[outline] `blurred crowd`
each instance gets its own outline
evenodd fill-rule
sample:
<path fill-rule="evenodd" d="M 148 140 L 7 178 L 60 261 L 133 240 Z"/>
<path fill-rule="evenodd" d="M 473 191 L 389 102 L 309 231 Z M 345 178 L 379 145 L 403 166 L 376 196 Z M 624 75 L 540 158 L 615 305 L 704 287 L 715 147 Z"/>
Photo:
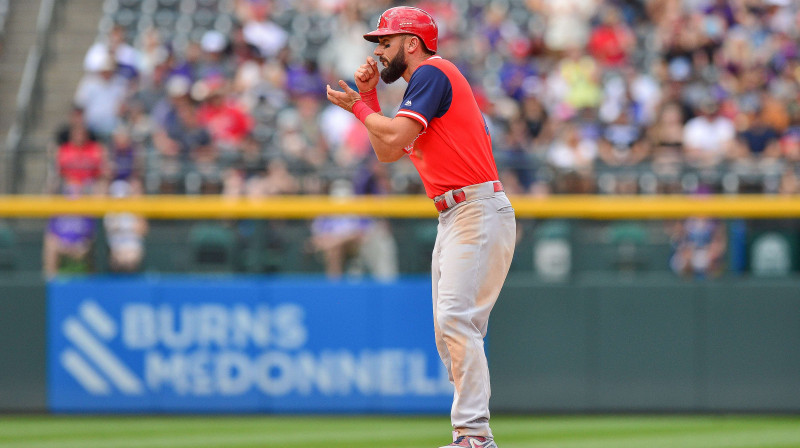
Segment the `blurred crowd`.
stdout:
<path fill-rule="evenodd" d="M 790 0 L 470 0 L 449 1 L 404 1 L 431 12 L 440 27 L 439 54 L 455 63 L 471 83 L 490 128 L 501 180 L 511 194 L 660 194 L 745 193 L 792 194 L 800 192 L 800 3 Z M 76 92 L 74 106 L 63 129 L 58 132 L 52 189 L 102 190 L 115 181 L 123 181 L 144 194 L 218 194 L 257 197 L 285 194 L 330 194 L 331 186 L 348 181 L 350 194 L 399 194 L 424 192 L 415 170 L 408 160 L 387 166 L 376 162 L 365 130 L 352 115 L 326 102 L 324 87 L 341 79 L 352 83 L 353 72 L 374 49 L 361 35 L 372 29 L 382 11 L 402 3 L 385 0 L 196 0 L 203 3 L 227 3 L 230 7 L 230 26 L 222 30 L 209 27 L 188 40 L 175 40 L 162 29 L 117 25 L 88 50 L 84 63 L 86 72 Z M 394 115 L 405 85 L 378 85 L 384 115 Z"/>
<path fill-rule="evenodd" d="M 558 0 L 466 0 L 411 2 L 433 13 L 440 27 L 440 54 L 458 65 L 470 80 L 489 122 L 503 182 L 515 193 L 549 194 L 572 193 L 631 194 L 713 192 L 797 193 L 797 164 L 800 159 L 800 6 L 789 0 Z M 380 13 L 398 2 L 326 0 L 236 0 L 230 32 L 211 28 L 179 46 L 156 28 L 141 30 L 118 25 L 88 51 L 68 133 L 63 131 L 58 144 L 74 150 L 81 123 L 104 149 L 95 176 L 106 182 L 135 176 L 145 193 L 265 195 L 326 193 L 334 180 L 388 176 L 381 193 L 418 193 L 422 189 L 411 164 L 399 163 L 378 174 L 365 131 L 352 116 L 326 103 L 324 85 L 340 79 L 351 81 L 353 71 L 373 49 L 361 36 L 371 29 Z M 379 86 L 384 113 L 390 116 L 399 103 L 404 86 Z"/>

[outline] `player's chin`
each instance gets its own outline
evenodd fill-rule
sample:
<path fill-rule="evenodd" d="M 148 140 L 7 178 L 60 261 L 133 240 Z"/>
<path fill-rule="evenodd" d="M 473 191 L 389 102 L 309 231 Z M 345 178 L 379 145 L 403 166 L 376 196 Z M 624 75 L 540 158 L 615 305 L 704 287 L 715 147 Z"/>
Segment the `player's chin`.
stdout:
<path fill-rule="evenodd" d="M 381 79 L 387 84 L 390 84 L 398 80 L 401 76 L 403 72 L 396 72 L 388 69 L 384 69 L 380 74 Z"/>

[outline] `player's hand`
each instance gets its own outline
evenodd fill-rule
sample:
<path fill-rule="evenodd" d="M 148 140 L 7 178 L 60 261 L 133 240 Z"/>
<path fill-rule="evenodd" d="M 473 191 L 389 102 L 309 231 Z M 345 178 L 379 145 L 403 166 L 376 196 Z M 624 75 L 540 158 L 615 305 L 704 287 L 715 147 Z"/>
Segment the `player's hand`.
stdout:
<path fill-rule="evenodd" d="M 360 93 L 361 92 L 365 92 L 376 88 L 377 85 L 380 78 L 380 72 L 376 61 L 372 57 L 368 57 L 365 64 L 362 64 L 355 72 L 354 76 L 356 85 Z"/>
<path fill-rule="evenodd" d="M 356 101 L 362 100 L 358 92 L 349 87 L 345 81 L 341 80 L 337 83 L 344 91 L 339 91 L 334 89 L 329 85 L 327 85 L 327 99 L 332 103 L 340 107 L 349 112 L 352 112 L 352 107 Z"/>

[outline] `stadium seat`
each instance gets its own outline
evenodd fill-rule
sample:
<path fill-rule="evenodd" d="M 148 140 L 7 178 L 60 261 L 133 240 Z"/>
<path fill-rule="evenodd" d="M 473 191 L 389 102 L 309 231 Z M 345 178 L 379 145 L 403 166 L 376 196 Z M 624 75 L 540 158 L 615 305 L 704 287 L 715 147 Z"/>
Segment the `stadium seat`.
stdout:
<path fill-rule="evenodd" d="M 263 220 L 246 220 L 238 222 L 239 231 L 243 238 L 242 262 L 245 272 L 258 273 L 280 272 L 284 264 L 284 254 L 283 245 L 271 222 Z"/>
<path fill-rule="evenodd" d="M 573 271 L 572 250 L 572 226 L 570 222 L 561 220 L 549 220 L 541 223 L 534 230 L 535 239 L 533 256 L 535 271 L 541 279 L 559 281 L 566 280 Z"/>
<path fill-rule="evenodd" d="M 647 234 L 645 229 L 639 224 L 632 222 L 619 222 L 611 225 L 608 230 L 610 243 L 614 246 L 615 253 L 611 268 L 621 271 L 630 272 L 644 270 L 648 268 L 648 260 L 642 256 L 642 248 L 645 244 L 647 239 Z"/>
<path fill-rule="evenodd" d="M 194 225 L 190 230 L 188 239 L 191 254 L 190 261 L 190 270 L 200 272 L 232 272 L 236 270 L 237 241 L 234 232 L 230 229 L 219 224 L 203 223 Z"/>
<path fill-rule="evenodd" d="M 182 0 L 158 0 L 158 4 L 160 7 L 169 8 L 177 11 L 179 8 L 181 1 Z"/>
<path fill-rule="evenodd" d="M 794 261 L 797 244 L 797 240 L 796 236 L 782 231 L 764 231 L 754 235 L 750 250 L 750 266 L 753 277 L 781 277 L 788 276 L 793 270 L 795 262 Z"/>
<path fill-rule="evenodd" d="M 10 271 L 15 269 L 16 265 L 16 258 L 15 254 L 16 238 L 12 230 L 8 227 L 6 225 L 0 224 L 0 271 Z"/>

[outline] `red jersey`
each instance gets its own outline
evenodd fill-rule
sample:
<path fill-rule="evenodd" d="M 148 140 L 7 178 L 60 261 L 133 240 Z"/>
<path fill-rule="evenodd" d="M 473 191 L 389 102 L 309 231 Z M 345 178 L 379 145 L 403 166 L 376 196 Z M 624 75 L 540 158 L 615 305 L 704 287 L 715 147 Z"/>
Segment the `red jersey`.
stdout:
<path fill-rule="evenodd" d="M 102 172 L 104 158 L 103 149 L 99 143 L 91 141 L 87 141 L 81 146 L 76 146 L 69 142 L 63 144 L 59 147 L 57 159 L 59 173 L 67 184 L 82 186 L 95 181 L 101 176 Z"/>
<path fill-rule="evenodd" d="M 488 127 L 478 106 L 471 88 L 467 81 L 454 64 L 437 56 L 433 56 L 422 63 L 412 74 L 397 115 L 412 118 L 423 125 L 423 130 L 412 144 L 405 149 L 420 174 L 428 196 L 433 198 L 450 190 L 485 182 L 499 180 L 493 155 Z"/>

